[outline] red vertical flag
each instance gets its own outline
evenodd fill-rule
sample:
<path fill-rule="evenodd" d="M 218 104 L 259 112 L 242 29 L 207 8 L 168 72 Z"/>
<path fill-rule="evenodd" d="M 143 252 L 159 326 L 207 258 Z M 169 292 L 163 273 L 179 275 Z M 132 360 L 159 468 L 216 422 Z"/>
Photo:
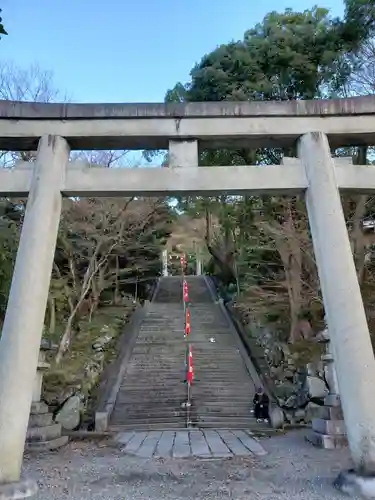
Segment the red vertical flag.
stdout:
<path fill-rule="evenodd" d="M 193 361 L 192 348 L 190 344 L 189 349 L 188 365 L 188 369 L 187 380 L 189 385 L 191 385 L 193 381 L 194 377 Z"/>
<path fill-rule="evenodd" d="M 190 314 L 190 309 L 188 308 L 186 308 L 185 319 L 185 335 L 188 336 L 189 336 L 191 331 Z"/>
<path fill-rule="evenodd" d="M 188 284 L 187 284 L 186 280 L 183 280 L 183 299 L 186 304 L 189 300 L 188 288 Z"/>

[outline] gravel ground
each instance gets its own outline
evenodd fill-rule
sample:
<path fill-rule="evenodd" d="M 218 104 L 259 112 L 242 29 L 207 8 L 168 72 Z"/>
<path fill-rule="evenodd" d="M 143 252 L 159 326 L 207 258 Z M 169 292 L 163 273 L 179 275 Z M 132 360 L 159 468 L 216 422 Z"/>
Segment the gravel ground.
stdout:
<path fill-rule="evenodd" d="M 237 500 L 332 500 L 344 497 L 332 487 L 332 482 L 340 470 L 350 467 L 348 452 L 341 450 L 328 451 L 316 449 L 304 441 L 304 431 L 294 431 L 285 435 L 262 440 L 262 444 L 269 453 L 266 457 L 256 458 L 212 459 L 208 460 L 186 459 L 181 460 L 169 459 L 147 460 L 124 455 L 119 449 L 107 442 L 96 443 L 80 442 L 73 442 L 60 451 L 41 455 L 30 455 L 25 457 L 24 468 L 25 475 L 38 479 L 40 490 L 36 500 L 57 500 L 69 498 L 73 500 L 195 500 L 226 498 Z"/>

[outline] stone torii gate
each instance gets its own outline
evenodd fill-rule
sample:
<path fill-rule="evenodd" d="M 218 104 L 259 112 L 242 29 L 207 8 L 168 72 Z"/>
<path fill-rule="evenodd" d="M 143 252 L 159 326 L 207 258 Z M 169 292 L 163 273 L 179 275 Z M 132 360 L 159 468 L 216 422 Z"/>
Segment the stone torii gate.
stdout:
<path fill-rule="evenodd" d="M 62 196 L 154 196 L 178 194 L 212 195 L 224 192 L 230 194 L 305 194 L 312 236 L 336 365 L 351 454 L 358 473 L 375 474 L 375 399 L 372 393 L 375 379 L 375 362 L 342 208 L 339 190 L 374 194 L 375 190 L 375 167 L 355 166 L 332 159 L 330 149 L 346 145 L 375 144 L 375 97 L 324 101 L 161 104 L 47 104 L 0 101 L 0 150 L 38 150 L 35 164 L 20 164 L 17 168 L 0 170 L 0 195 L 28 198 L 0 346 L 0 493 L 23 487 L 20 475 L 24 446 L 61 209 Z M 117 149 L 170 149 L 170 167 L 131 169 L 86 168 L 68 163 L 70 149 Z M 291 148 L 297 144 L 298 157 L 274 166 L 198 167 L 198 148 L 274 147 Z M 24 496 L 32 492 L 24 488 Z"/>

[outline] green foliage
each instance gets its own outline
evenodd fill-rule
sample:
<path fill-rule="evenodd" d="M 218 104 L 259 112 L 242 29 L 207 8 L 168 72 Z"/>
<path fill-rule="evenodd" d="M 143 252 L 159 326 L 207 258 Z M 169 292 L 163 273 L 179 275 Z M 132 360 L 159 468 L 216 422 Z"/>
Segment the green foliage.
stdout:
<path fill-rule="evenodd" d="M 345 12 L 345 21 L 341 28 L 341 33 L 342 39 L 356 49 L 360 48 L 361 44 L 373 35 L 375 30 L 375 4 L 374 0 L 345 0 L 346 11 Z"/>
<path fill-rule="evenodd" d="M 166 102 L 198 101 L 241 101 L 298 100 L 341 96 L 356 63 L 353 56 L 370 34 L 374 20 L 372 3 L 359 0 L 347 0 L 344 19 L 333 18 L 327 9 L 316 7 L 299 13 L 288 9 L 281 13 L 271 12 L 259 24 L 245 32 L 243 39 L 220 45 L 210 53 L 203 56 L 191 71 L 191 80 L 186 84 L 179 83 L 166 94 Z M 192 216 L 207 219 L 206 241 L 212 260 L 207 269 L 222 280 L 230 296 L 241 294 L 252 310 L 258 308 L 267 320 L 281 323 L 297 321 L 301 308 L 306 307 L 319 315 L 322 308 L 306 216 L 300 200 L 281 197 L 229 197 L 224 195 L 214 198 L 180 198 L 178 207 Z M 241 149 L 234 151 L 225 150 L 201 151 L 200 165 L 246 165 L 279 164 L 283 155 L 294 156 L 295 151 Z"/>
<path fill-rule="evenodd" d="M 262 21 L 244 34 L 243 40 L 222 45 L 204 57 L 191 71 L 191 82 L 185 86 L 179 83 L 167 93 L 167 100 L 174 102 L 184 100 L 197 101 L 244 100 L 275 100 L 306 99 L 325 95 L 336 90 L 347 78 L 351 68 L 343 62 L 343 55 L 356 46 L 357 41 L 345 41 L 342 37 L 344 23 L 331 17 L 327 9 L 315 7 L 303 12 L 295 12 L 287 8 L 283 13 L 271 12 Z"/>
<path fill-rule="evenodd" d="M 0 319 L 5 313 L 8 297 L 17 250 L 19 233 L 18 228 L 20 217 L 19 211 L 14 204 L 6 200 L 2 200 L 0 203 Z"/>
<path fill-rule="evenodd" d="M 0 15 L 0 38 L 2 34 L 3 35 L 8 35 L 7 31 L 6 31 L 2 22 L 2 18 Z M 0 9 L 0 14 L 2 11 L 2 9 Z"/>

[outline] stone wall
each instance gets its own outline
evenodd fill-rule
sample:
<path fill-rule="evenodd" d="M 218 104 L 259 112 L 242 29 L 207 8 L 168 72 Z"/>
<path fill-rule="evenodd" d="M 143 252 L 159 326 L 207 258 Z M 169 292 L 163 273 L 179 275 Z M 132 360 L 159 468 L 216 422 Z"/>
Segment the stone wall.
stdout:
<path fill-rule="evenodd" d="M 312 419 L 316 417 L 318 410 L 324 403 L 324 399 L 329 391 L 325 380 L 323 363 L 320 358 L 324 350 L 317 338 L 310 340 L 300 340 L 292 344 L 282 341 L 277 334 L 265 327 L 249 325 L 246 319 L 235 305 L 226 304 L 226 306 L 238 328 L 242 330 L 241 335 L 262 378 L 274 400 L 283 411 L 287 423 L 295 424 L 300 423 L 310 423 Z"/>
<path fill-rule="evenodd" d="M 69 431 L 81 426 L 90 426 L 93 419 L 93 410 L 97 396 L 97 390 L 102 374 L 106 368 L 117 356 L 122 338 L 126 333 L 125 325 L 130 322 L 136 306 L 131 296 L 127 302 L 118 307 L 105 308 L 105 315 L 100 313 L 91 323 L 81 323 L 80 330 L 76 335 L 69 351 L 64 357 L 60 365 L 56 366 L 51 358 L 51 367 L 46 374 L 44 380 L 42 397 L 54 413 L 55 420 L 62 423 L 63 427 Z"/>

